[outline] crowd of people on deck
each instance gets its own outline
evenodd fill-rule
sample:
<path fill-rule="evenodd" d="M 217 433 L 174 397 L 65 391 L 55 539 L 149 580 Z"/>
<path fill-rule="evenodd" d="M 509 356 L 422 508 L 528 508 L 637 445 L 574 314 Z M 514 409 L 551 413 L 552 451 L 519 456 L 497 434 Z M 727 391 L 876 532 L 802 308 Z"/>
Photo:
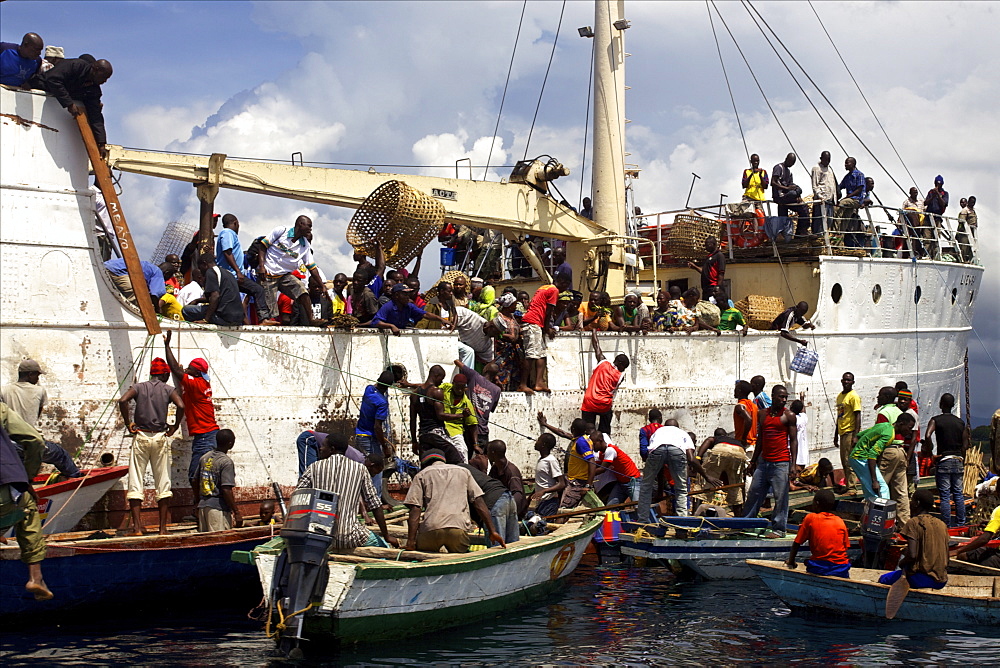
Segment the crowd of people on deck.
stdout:
<path fill-rule="evenodd" d="M 875 181 L 859 170 L 855 157 L 846 157 L 844 165 L 845 175 L 838 180 L 831 162 L 831 152 L 823 151 L 810 173 L 811 196 L 806 194 L 806 189 L 795 183 L 791 170 L 797 161 L 796 153 L 788 153 L 784 160 L 774 166 L 770 174 L 761 166 L 758 154 L 750 155 L 750 167 L 743 170 L 741 184 L 743 191 L 742 202 L 763 214 L 768 200 L 777 205 L 777 216 L 764 224 L 767 237 L 780 242 L 799 237 L 821 236 L 826 232 L 843 237 L 836 245 L 869 253 L 877 249 L 882 257 L 921 258 L 938 259 L 939 239 L 950 239 L 953 231 L 958 261 L 971 262 L 975 259 L 971 239 L 976 240 L 978 223 L 975 196 L 962 197 L 955 227 L 946 224 L 944 218 L 950 199 L 941 174 L 935 177 L 933 186 L 922 199 L 916 186 L 909 187 L 908 196 L 897 209 L 886 208 L 875 193 Z M 873 235 L 870 221 L 863 222 L 859 213 L 873 206 L 884 208 L 895 229 L 888 235 Z M 770 201 L 767 196 L 768 186 L 771 190 Z"/>

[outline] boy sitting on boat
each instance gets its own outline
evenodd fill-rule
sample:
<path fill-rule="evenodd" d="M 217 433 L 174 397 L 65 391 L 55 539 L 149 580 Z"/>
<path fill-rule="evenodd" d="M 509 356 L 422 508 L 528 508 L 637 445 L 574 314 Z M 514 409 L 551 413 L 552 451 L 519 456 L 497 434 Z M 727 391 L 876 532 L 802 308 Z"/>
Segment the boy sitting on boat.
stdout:
<path fill-rule="evenodd" d="M 912 518 L 901 528 L 900 533 L 906 540 L 906 546 L 900 559 L 898 569 L 882 575 L 879 579 L 880 584 L 892 585 L 905 573 L 910 588 L 921 588 L 942 589 L 947 585 L 948 577 L 947 572 L 949 557 L 949 536 L 948 529 L 944 522 L 930 514 L 934 508 L 934 496 L 930 490 L 918 490 L 911 499 Z"/>
<path fill-rule="evenodd" d="M 833 513 L 837 503 L 833 492 L 827 489 L 816 491 L 811 509 L 813 511 L 805 517 L 794 540 L 786 563 L 789 568 L 793 569 L 797 568 L 796 557 L 801 545 L 808 543 L 811 555 L 805 562 L 807 573 L 848 578 L 850 573 L 850 563 L 847 553 L 850 543 L 846 525 L 842 519 Z"/>

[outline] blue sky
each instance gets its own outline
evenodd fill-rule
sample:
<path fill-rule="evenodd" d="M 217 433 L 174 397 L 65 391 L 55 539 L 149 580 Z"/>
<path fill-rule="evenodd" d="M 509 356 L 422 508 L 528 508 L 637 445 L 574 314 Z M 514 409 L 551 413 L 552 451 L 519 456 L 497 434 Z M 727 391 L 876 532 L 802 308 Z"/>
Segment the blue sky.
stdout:
<path fill-rule="evenodd" d="M 135 147 L 282 159 L 299 150 L 311 161 L 448 165 L 465 156 L 480 165 L 488 152 L 522 6 L 520 2 L 58 2 L 11 0 L 0 4 L 4 40 L 15 41 L 29 29 L 74 56 L 86 51 L 113 61 L 116 74 L 104 88 L 109 141 Z M 923 192 L 943 173 L 957 213 L 958 197 L 977 193 L 983 229 L 992 230 L 1000 181 L 995 165 L 1000 143 L 995 123 L 1000 54 L 994 46 L 1000 3 L 912 3 L 821 2 L 815 5 Z M 644 169 L 635 189 L 636 201 L 646 212 L 678 208 L 686 196 L 692 171 L 702 176 L 691 199 L 698 204 L 717 201 L 720 191 L 734 196 L 745 157 L 703 2 L 632 2 L 625 9 L 634 26 L 628 32 L 628 159 Z M 528 154 L 557 155 L 574 173 L 557 184 L 572 202 L 579 198 L 590 41 L 577 36 L 576 27 L 593 24 L 592 3 L 570 1 Z M 808 3 L 754 3 L 900 183 L 910 183 L 823 35 Z M 528 2 L 493 164 L 510 164 L 522 156 L 562 3 Z M 830 149 L 838 166 L 843 156 L 737 2 L 718 5 L 749 57 L 807 170 L 821 150 Z M 318 257 L 329 274 L 351 267 L 343 231 L 352 213 L 225 191 L 217 199 L 217 210 L 237 212 L 249 237 L 308 211 L 316 221 Z M 125 175 L 122 200 L 142 249 L 151 254 L 168 220 L 196 220 L 197 205 L 192 187 Z M 768 169 L 790 150 L 724 31 L 716 21 L 748 143 Z M 977 330 L 998 360 L 1000 242 L 988 235 L 987 272 L 976 314 Z M 999 378 L 977 341 L 970 341 L 974 413 L 981 420 L 1000 404 Z M 903 197 L 838 121 L 830 124 L 864 172 L 875 177 L 883 202 L 896 206 Z M 455 174 L 452 168 L 412 172 Z"/>

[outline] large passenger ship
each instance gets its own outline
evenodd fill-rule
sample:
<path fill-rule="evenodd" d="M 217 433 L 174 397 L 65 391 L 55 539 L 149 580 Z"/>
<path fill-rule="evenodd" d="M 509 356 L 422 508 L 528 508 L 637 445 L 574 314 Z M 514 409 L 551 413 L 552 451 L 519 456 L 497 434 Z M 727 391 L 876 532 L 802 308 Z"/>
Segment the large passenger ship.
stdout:
<path fill-rule="evenodd" d="M 729 235 L 740 232 L 718 207 L 689 212 L 718 221 L 729 259 L 726 279 L 735 302 L 749 295 L 779 297 L 786 306 L 806 300 L 815 329 L 803 334 L 820 359 L 812 377 L 791 372 L 789 364 L 798 345 L 771 331 L 751 331 L 748 335 L 699 333 L 602 334 L 604 352 L 625 352 L 632 361 L 615 402 L 612 437 L 635 457 L 638 431 L 653 406 L 702 438 L 719 426 L 732 428 L 733 382 L 759 374 L 806 398 L 813 459 L 833 455 L 835 399 L 843 371 L 852 371 L 869 413 L 878 387 L 904 380 L 914 389 L 922 412 L 931 410 L 943 391 L 965 399 L 964 360 L 982 273 L 974 244 L 964 259 L 955 243 L 942 235 L 929 259 L 883 257 L 876 248 L 863 253 L 843 248 L 836 234 L 825 233 L 807 243 L 763 244 L 754 249 L 740 248 Z M 0 382 L 15 380 L 18 361 L 29 357 L 41 363 L 50 402 L 39 423 L 42 433 L 90 464 L 109 451 L 119 464 L 127 464 L 129 444 L 114 402 L 131 382 L 145 379 L 151 357 L 162 354 L 162 339 L 149 333 L 138 311 L 121 297 L 104 270 L 94 227 L 94 200 L 86 152 L 73 117 L 42 92 L 0 89 Z M 230 188 L 355 209 L 380 186 L 395 179 L 443 204 L 445 221 L 498 231 L 530 256 L 526 234 L 566 241 L 577 290 L 601 286 L 617 299 L 636 286 L 651 300 L 658 288 L 699 279 L 664 246 L 674 224 L 674 212 L 635 219 L 627 209 L 624 125 L 624 35 L 622 2 L 597 2 L 594 36 L 593 221 L 581 216 L 548 194 L 547 184 L 559 171 L 555 163 L 528 162 L 502 183 L 319 168 L 211 157 L 151 153 L 111 147 L 109 164 L 117 169 L 202 184 L 199 192 Z M 210 361 L 218 421 L 237 433 L 236 462 L 240 499 L 248 503 L 272 495 L 271 484 L 293 485 L 297 476 L 296 436 L 306 428 L 352 432 L 362 393 L 386 366 L 398 365 L 415 381 L 434 363 L 450 369 L 456 357 L 456 334 L 415 329 L 396 337 L 370 330 L 349 331 L 260 326 L 222 328 L 162 322 L 172 329 L 182 362 L 198 355 Z M 491 434 L 508 442 L 508 456 L 524 471 L 533 471 L 537 413 L 543 410 L 549 422 L 566 426 L 579 412 L 584 389 L 595 362 L 587 334 L 562 331 L 548 347 L 548 394 L 504 393 L 491 421 Z M 191 440 L 178 437 L 173 446 L 173 479 L 178 507 L 190 501 L 186 476 Z M 391 390 L 391 421 L 400 452 L 409 452 L 407 395 Z M 517 279 L 528 289 L 541 284 L 545 266 L 531 257 L 536 277 Z M 955 230 L 956 220 L 944 219 L 941 228 Z M 111 503 L 123 504 L 123 489 Z M 202 211 L 212 211 L 208 194 Z"/>

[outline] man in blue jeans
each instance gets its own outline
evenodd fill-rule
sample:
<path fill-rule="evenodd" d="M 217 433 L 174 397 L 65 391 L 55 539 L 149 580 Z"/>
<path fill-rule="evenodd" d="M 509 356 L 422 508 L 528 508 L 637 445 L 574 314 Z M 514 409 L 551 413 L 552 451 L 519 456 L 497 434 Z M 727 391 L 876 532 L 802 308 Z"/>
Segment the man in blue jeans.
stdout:
<path fill-rule="evenodd" d="M 772 390 L 770 407 L 758 413 L 757 444 L 747 470 L 754 474 L 744 510 L 744 517 L 755 518 L 770 488 L 774 498 L 774 507 L 771 518 L 771 531 L 764 537 L 771 538 L 783 537 L 787 528 L 789 484 L 789 472 L 797 477 L 798 467 L 795 463 L 797 455 L 797 437 L 796 416 L 786 406 L 788 391 L 783 385 L 775 385 Z"/>
<path fill-rule="evenodd" d="M 948 392 L 940 397 L 939 406 L 942 412 L 929 421 L 923 444 L 925 457 L 931 455 L 932 437 L 936 437 L 936 453 L 938 457 L 935 476 L 940 499 L 941 517 L 947 526 L 963 526 L 966 522 L 963 490 L 964 482 L 964 455 L 970 444 L 972 434 L 964 421 L 952 414 L 956 398 Z M 955 504 L 955 525 L 952 524 L 951 503 Z"/>
<path fill-rule="evenodd" d="M 674 482 L 674 511 L 677 516 L 688 516 L 688 466 L 687 451 L 695 448 L 694 444 L 687 433 L 680 429 L 676 420 L 669 419 L 650 437 L 648 457 L 643 471 L 638 500 L 639 522 L 654 522 L 651 507 L 653 490 L 664 466 L 668 466 Z"/>
<path fill-rule="evenodd" d="M 385 423 L 388 419 L 389 404 L 387 397 L 388 388 L 395 383 L 395 377 L 392 371 L 387 369 L 380 374 L 376 384 L 367 386 L 361 404 L 355 434 L 355 444 L 357 449 L 369 455 L 377 449 L 384 456 L 392 449 L 386 435 Z M 382 472 L 372 477 L 373 484 L 381 496 L 382 490 Z"/>

